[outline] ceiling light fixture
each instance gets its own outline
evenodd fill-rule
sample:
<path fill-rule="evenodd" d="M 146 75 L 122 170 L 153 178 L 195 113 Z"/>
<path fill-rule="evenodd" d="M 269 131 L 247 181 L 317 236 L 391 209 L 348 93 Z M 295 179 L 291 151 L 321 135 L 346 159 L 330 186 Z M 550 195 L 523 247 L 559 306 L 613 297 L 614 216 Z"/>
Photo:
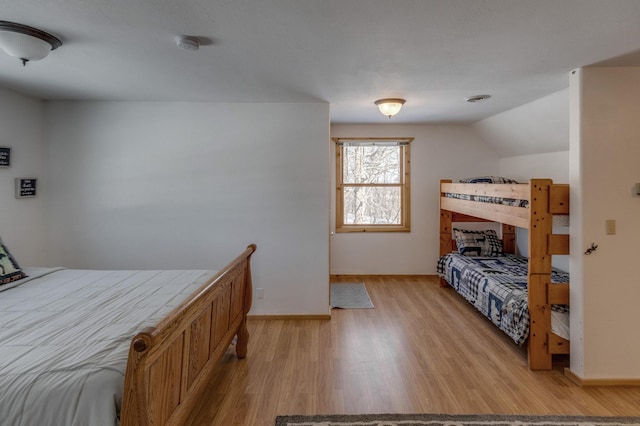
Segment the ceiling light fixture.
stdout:
<path fill-rule="evenodd" d="M 402 107 L 405 102 L 405 99 L 395 98 L 386 98 L 375 101 L 375 105 L 377 105 L 381 113 L 386 116 L 390 119 L 390 118 L 398 113 Z"/>
<path fill-rule="evenodd" d="M 465 101 L 471 103 L 481 102 L 489 99 L 490 97 L 491 99 L 491 95 L 485 95 L 478 95 L 472 96 L 465 98 Z"/>
<path fill-rule="evenodd" d="M 188 36 L 177 36 L 175 39 L 177 46 L 185 50 L 191 51 L 195 51 L 199 50 L 200 45 L 200 41 L 198 37 Z"/>
<path fill-rule="evenodd" d="M 53 50 L 61 46 L 62 42 L 56 37 L 50 34 L 35 28 L 20 24 L 6 21 L 0 21 L 0 48 L 11 56 L 19 58 L 22 62 L 24 67 L 28 61 L 34 61 L 43 59 Z"/>

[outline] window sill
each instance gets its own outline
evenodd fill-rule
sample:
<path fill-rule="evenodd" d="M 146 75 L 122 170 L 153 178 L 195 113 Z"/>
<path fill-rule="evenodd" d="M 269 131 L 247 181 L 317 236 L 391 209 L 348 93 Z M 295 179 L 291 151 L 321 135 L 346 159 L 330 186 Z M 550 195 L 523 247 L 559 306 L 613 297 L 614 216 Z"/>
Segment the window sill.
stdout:
<path fill-rule="evenodd" d="M 352 226 L 347 226 L 337 227 L 335 231 L 337 233 L 369 233 L 392 232 L 410 232 L 410 227 L 402 226 L 387 226 L 383 225 L 375 226 L 359 226 L 356 225 Z"/>

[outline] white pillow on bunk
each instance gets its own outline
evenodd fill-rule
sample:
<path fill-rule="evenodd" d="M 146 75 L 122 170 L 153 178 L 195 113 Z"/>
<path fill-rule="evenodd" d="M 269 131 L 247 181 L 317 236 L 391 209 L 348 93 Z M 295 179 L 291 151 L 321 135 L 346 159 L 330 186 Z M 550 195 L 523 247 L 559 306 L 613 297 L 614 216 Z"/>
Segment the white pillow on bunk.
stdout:
<path fill-rule="evenodd" d="M 504 255 L 503 250 L 502 243 L 494 230 L 487 230 L 481 231 L 467 230 L 454 228 L 453 232 L 459 254 L 467 256 L 476 256 L 495 257 Z"/>

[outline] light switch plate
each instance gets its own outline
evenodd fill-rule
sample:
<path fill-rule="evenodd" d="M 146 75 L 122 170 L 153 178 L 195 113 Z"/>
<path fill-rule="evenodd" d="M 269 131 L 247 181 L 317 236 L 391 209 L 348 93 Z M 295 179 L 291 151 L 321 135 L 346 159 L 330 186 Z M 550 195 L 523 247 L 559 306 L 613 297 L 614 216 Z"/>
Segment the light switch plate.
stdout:
<path fill-rule="evenodd" d="M 609 235 L 615 235 L 616 233 L 616 221 L 614 220 L 606 220 L 605 225 L 606 223 L 606 234 Z"/>

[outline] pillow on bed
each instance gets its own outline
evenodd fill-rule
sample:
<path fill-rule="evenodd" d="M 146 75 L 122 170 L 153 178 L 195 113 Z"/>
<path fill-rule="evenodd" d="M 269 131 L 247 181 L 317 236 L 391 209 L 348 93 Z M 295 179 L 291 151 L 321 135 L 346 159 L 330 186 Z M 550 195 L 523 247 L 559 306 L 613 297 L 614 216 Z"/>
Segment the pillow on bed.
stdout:
<path fill-rule="evenodd" d="M 495 176 L 484 176 L 480 177 L 475 177 L 462 179 L 458 182 L 463 183 L 483 183 L 504 184 L 515 184 L 519 183 L 515 180 L 507 178 Z"/>
<path fill-rule="evenodd" d="M 26 277 L 26 275 L 21 269 L 4 244 L 0 238 L 0 285 L 7 284 L 22 278 Z"/>
<path fill-rule="evenodd" d="M 454 236 L 458 249 L 459 254 L 467 256 L 482 256 L 491 257 L 504 256 L 502 244 L 494 230 L 475 231 L 453 228 Z"/>

